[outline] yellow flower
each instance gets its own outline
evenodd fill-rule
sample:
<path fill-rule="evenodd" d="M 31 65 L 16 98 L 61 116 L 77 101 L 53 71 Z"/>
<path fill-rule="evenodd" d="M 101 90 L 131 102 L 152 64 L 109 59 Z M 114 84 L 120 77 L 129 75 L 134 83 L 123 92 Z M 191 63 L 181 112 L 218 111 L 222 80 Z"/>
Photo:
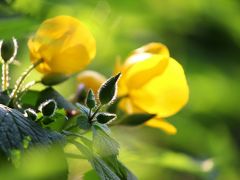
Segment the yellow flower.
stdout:
<path fill-rule="evenodd" d="M 57 73 L 70 74 L 75 73 L 81 70 L 88 65 L 95 56 L 96 50 L 96 44 L 94 38 L 90 32 L 78 19 L 68 16 L 58 16 L 47 20 L 43 22 L 39 28 L 34 36 L 30 38 L 28 42 L 28 46 L 30 51 L 30 58 L 33 64 L 34 63 L 41 59 L 44 62 L 37 66 L 37 70 L 42 73 L 46 74 L 53 73 Z"/>
<path fill-rule="evenodd" d="M 87 70 L 85 71 L 84 71 L 78 74 L 77 79 L 78 83 L 80 84 L 84 84 L 85 87 L 88 91 L 88 89 L 92 89 L 95 95 L 97 95 L 98 90 L 102 84 L 106 81 L 106 77 L 99 73 L 95 71 Z"/>
<path fill-rule="evenodd" d="M 123 65 L 118 67 L 118 71 L 122 71 L 122 76 L 119 82 L 119 90 L 118 96 L 124 96 L 124 97 L 120 105 L 127 113 L 146 112 L 147 113 L 156 114 L 156 117 L 146 122 L 146 125 L 162 129 L 171 134 L 176 134 L 176 128 L 164 120 L 164 118 L 168 117 L 178 112 L 186 103 L 189 97 L 189 91 L 183 68 L 177 61 L 170 57 L 167 47 L 159 43 L 150 43 L 132 52 Z"/>

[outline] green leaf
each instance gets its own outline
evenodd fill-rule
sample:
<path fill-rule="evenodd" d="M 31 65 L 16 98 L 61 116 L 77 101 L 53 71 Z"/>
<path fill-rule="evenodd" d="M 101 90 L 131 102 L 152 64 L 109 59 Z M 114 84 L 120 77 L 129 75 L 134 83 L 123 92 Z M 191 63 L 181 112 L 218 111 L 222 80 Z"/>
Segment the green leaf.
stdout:
<path fill-rule="evenodd" d="M 51 99 L 55 100 L 57 104 L 58 108 L 64 108 L 66 110 L 71 110 L 76 109 L 74 105 L 68 101 L 61 95 L 55 90 L 51 87 L 46 88 L 45 90 L 41 91 L 37 102 L 37 107 L 43 102 L 48 100 Z"/>
<path fill-rule="evenodd" d="M 119 161 L 118 160 L 118 165 L 120 168 L 120 170 L 124 176 L 123 180 L 124 179 L 129 180 L 137 180 L 137 177 L 125 166 Z"/>
<path fill-rule="evenodd" d="M 88 116 L 90 111 L 89 108 L 88 108 L 85 106 L 79 103 L 76 103 L 77 108 L 82 112 L 80 113 L 86 114 Z"/>
<path fill-rule="evenodd" d="M 119 121 L 119 124 L 131 126 L 135 126 L 140 125 L 153 118 L 154 116 L 155 118 L 155 114 L 151 114 L 137 113 L 139 114 L 135 113 L 137 114 L 133 114 L 125 116 L 124 118 Z"/>
<path fill-rule="evenodd" d="M 114 155 L 118 155 L 119 151 L 119 144 L 112 138 L 100 128 L 95 126 L 93 126 L 93 148 L 101 157 L 105 157 Z"/>
<path fill-rule="evenodd" d="M 92 145 L 91 145 L 87 147 L 84 145 L 76 141 L 73 142 L 76 146 L 81 152 L 89 161 L 99 177 L 103 180 L 118 180 L 122 179 L 131 180 L 135 180 L 137 179 L 132 172 L 127 169 L 119 160 L 118 162 L 117 156 L 119 152 L 119 144 L 112 138 L 109 135 L 108 129 L 105 129 L 106 125 L 95 122 L 94 122 L 92 127 L 93 129 L 93 140 Z M 96 175 L 93 170 L 85 175 L 83 179 L 89 179 L 87 178 L 93 179 L 97 176 Z"/>
<path fill-rule="evenodd" d="M 106 104 L 110 103 L 116 98 L 117 90 L 117 82 L 119 79 L 121 75 L 121 73 L 117 74 L 117 75 L 110 78 L 100 87 L 98 95 L 99 99 L 101 103 L 102 104 Z"/>
<path fill-rule="evenodd" d="M 107 156 L 109 157 L 104 157 L 103 159 L 110 168 L 122 179 L 129 180 L 137 180 L 137 177 L 125 166 L 117 159 L 117 156 Z"/>
<path fill-rule="evenodd" d="M 48 125 L 54 122 L 56 120 L 54 120 L 49 117 L 44 117 L 42 121 L 42 122 L 44 125 Z"/>
<path fill-rule="evenodd" d="M 86 105 L 91 109 L 95 107 L 96 106 L 96 102 L 94 94 L 92 90 L 90 89 L 88 92 L 87 98 L 86 101 Z"/>
<path fill-rule="evenodd" d="M 100 178 L 102 180 L 120 180 L 120 179 L 107 165 L 103 160 L 96 156 L 85 146 L 78 142 L 74 141 L 73 144 L 79 149 L 81 153 L 87 157 L 92 166 L 93 167 Z"/>
<path fill-rule="evenodd" d="M 42 103 L 41 103 L 38 109 L 41 111 L 44 116 L 49 116 L 47 117 L 53 116 L 56 110 L 57 106 L 55 100 L 51 99 L 46 101 Z"/>
<path fill-rule="evenodd" d="M 36 106 L 40 93 L 39 91 L 37 91 L 29 90 L 25 92 L 21 98 L 21 102 L 23 107 L 25 108 L 29 108 L 29 107 L 37 109 Z"/>
<path fill-rule="evenodd" d="M 91 124 L 90 124 L 87 116 L 83 114 L 82 114 L 78 116 L 77 117 L 77 123 L 79 127 L 85 130 L 87 130 L 91 128 Z"/>
<path fill-rule="evenodd" d="M 102 132 L 103 130 L 106 134 L 110 134 L 111 132 L 110 128 L 105 124 L 97 123 L 99 122 L 94 122 L 93 125 L 95 128 L 99 128 L 102 129 Z"/>
<path fill-rule="evenodd" d="M 97 157 L 95 157 L 90 161 L 93 167 L 94 168 L 101 179 L 102 180 L 121 180 L 107 165 L 103 160 Z"/>
<path fill-rule="evenodd" d="M 65 125 L 68 121 L 68 119 L 66 115 L 66 113 L 64 109 L 57 109 L 54 114 L 53 116 L 47 118 L 50 118 L 52 121 L 52 123 L 46 125 L 45 127 L 46 127 L 54 131 L 56 131 L 61 132 Z"/>
<path fill-rule="evenodd" d="M 75 137 L 79 137 L 84 144 L 90 149 L 92 149 L 92 141 L 86 137 L 80 134 L 76 133 L 63 130 L 63 132 L 62 130 L 63 134 L 67 135 L 68 137 L 71 136 Z"/>
<path fill-rule="evenodd" d="M 51 73 L 46 75 L 42 78 L 41 83 L 44 85 L 49 86 L 53 86 L 61 83 L 65 81 L 70 77 L 65 75 L 66 74 L 58 73 Z"/>
<path fill-rule="evenodd" d="M 84 174 L 83 179 L 84 180 L 100 180 L 95 170 L 94 171 L 93 169 L 89 171 Z"/>
<path fill-rule="evenodd" d="M 37 119 L 37 115 L 35 111 L 33 109 L 29 108 L 25 110 L 24 111 L 25 115 L 26 114 L 28 118 L 34 121 Z"/>
<path fill-rule="evenodd" d="M 107 113 L 105 112 L 101 112 L 103 113 L 98 113 L 96 117 L 97 121 L 102 124 L 109 123 L 109 122 L 114 120 L 116 118 L 116 114 Z"/>
<path fill-rule="evenodd" d="M 60 134 L 55 132 L 51 132 L 44 129 L 34 122 L 24 117 L 22 113 L 14 109 L 12 109 L 0 104 L 0 153 L 3 152 L 6 156 L 10 156 L 11 150 L 15 149 L 24 150 L 24 146 L 23 144 L 25 137 L 29 137 L 32 139 L 29 143 L 30 146 L 39 144 L 46 145 L 51 144 L 54 142 L 58 141 L 63 140 L 63 136 Z"/>

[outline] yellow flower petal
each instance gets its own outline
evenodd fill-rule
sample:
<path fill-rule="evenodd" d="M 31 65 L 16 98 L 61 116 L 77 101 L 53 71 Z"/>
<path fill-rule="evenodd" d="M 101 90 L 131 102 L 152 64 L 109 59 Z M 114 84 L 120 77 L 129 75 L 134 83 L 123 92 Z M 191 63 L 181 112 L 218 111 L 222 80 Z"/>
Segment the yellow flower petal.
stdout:
<path fill-rule="evenodd" d="M 172 115 L 179 111 L 186 103 L 188 100 L 189 95 L 189 91 L 187 83 L 184 72 L 181 65 L 176 61 L 170 57 L 168 64 L 163 73 L 162 73 L 154 78 L 139 89 L 132 89 L 129 93 L 132 103 L 144 111 L 152 114 L 157 113 L 158 117 L 167 117 Z"/>
<path fill-rule="evenodd" d="M 122 66 L 121 70 L 123 71 L 127 71 L 130 67 L 142 61 L 144 61 L 149 58 L 153 56 L 154 55 L 160 55 L 165 57 L 169 57 L 170 56 L 169 53 L 168 48 L 164 45 L 160 43 L 152 42 L 133 51 Z"/>
<path fill-rule="evenodd" d="M 160 76 L 164 71 L 168 64 L 168 58 L 164 56 L 158 55 L 152 55 L 151 57 L 147 58 L 142 61 L 138 62 L 129 68 L 127 72 L 124 74 L 126 79 L 125 79 L 128 89 L 130 90 L 135 88 L 136 89 L 140 88 L 147 83 L 157 76 Z"/>
<path fill-rule="evenodd" d="M 52 57 L 52 61 L 51 61 L 48 63 L 50 67 L 53 67 L 51 71 L 52 72 L 56 73 L 71 74 L 71 73 L 79 71 L 79 67 L 84 67 L 88 65 L 90 60 L 89 55 L 85 47 L 81 45 L 75 45 L 77 46 L 70 47 L 61 52 L 56 54 Z"/>
<path fill-rule="evenodd" d="M 120 108 L 125 110 L 126 112 L 126 113 L 130 114 L 135 113 L 143 113 L 144 111 L 140 109 L 131 102 L 130 98 L 124 98 L 120 101 L 119 106 Z"/>
<path fill-rule="evenodd" d="M 145 123 L 150 126 L 159 128 L 164 130 L 171 134 L 176 133 L 176 128 L 164 121 L 159 119 L 173 115 L 181 109 L 186 103 L 189 97 L 189 90 L 183 68 L 177 61 L 170 57 L 167 47 L 160 43 L 151 43 L 135 50 L 129 57 L 121 67 L 122 77 L 119 82 L 119 91 L 118 96 L 123 96 L 124 97 L 120 104 L 120 108 L 129 113 L 144 113 L 157 114 L 157 117 Z"/>
<path fill-rule="evenodd" d="M 169 58 L 170 54 L 169 56 L 169 51 L 167 47 L 163 44 L 155 42 L 151 42 L 153 43 L 150 43 L 137 49 L 134 52 L 133 50 L 133 54 L 140 54 L 145 53 L 158 54 L 166 56 L 168 56 Z"/>
<path fill-rule="evenodd" d="M 120 66 L 115 66 L 119 69 L 117 70 L 122 72 L 122 76 L 119 83 L 119 94 L 120 96 L 124 95 L 128 93 L 128 89 L 134 88 L 138 88 L 148 81 L 153 77 L 156 75 L 158 75 L 163 71 L 166 66 L 168 62 L 169 52 L 166 46 L 160 43 L 152 42 L 133 51 L 129 57 L 127 59 L 124 64 Z"/>
<path fill-rule="evenodd" d="M 158 128 L 164 131 L 169 134 L 173 135 L 177 133 L 177 129 L 174 126 L 167 122 L 161 119 L 155 118 L 154 118 L 150 120 L 145 123 L 145 125 L 155 128 Z"/>
<path fill-rule="evenodd" d="M 92 35 L 84 25 L 80 21 L 75 18 L 68 16 L 58 16 L 47 20 L 42 23 L 40 27 L 36 33 L 33 37 L 28 40 L 28 45 L 30 52 L 30 57 L 32 62 L 34 63 L 40 59 L 44 61 L 38 66 L 37 70 L 43 73 L 58 73 L 71 74 L 79 71 L 86 67 L 94 57 L 96 53 L 96 45 L 95 40 Z"/>

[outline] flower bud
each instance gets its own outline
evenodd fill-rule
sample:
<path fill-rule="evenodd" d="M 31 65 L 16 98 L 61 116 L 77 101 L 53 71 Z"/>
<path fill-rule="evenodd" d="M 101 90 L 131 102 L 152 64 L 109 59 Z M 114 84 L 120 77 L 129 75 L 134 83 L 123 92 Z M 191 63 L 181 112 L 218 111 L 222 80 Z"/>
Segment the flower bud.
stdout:
<path fill-rule="evenodd" d="M 49 73 L 51 74 L 47 74 L 42 78 L 41 82 L 43 85 L 50 86 L 56 85 L 61 83 L 65 81 L 70 77 L 65 75 L 66 74 L 58 73 Z"/>
<path fill-rule="evenodd" d="M 92 90 L 90 89 L 87 96 L 86 101 L 86 105 L 89 106 L 87 107 L 91 109 L 95 107 L 96 106 L 96 102 L 94 94 Z"/>
<path fill-rule="evenodd" d="M 117 75 L 110 78 L 105 82 L 104 82 L 100 88 L 98 93 L 98 97 L 101 103 L 104 104 L 109 104 L 116 98 L 117 92 L 117 83 L 121 75 L 121 73 L 117 74 Z"/>
<path fill-rule="evenodd" d="M 27 117 L 34 121 L 37 119 L 37 115 L 35 111 L 33 109 L 29 108 L 24 111 L 26 117 Z"/>
<path fill-rule="evenodd" d="M 41 111 L 44 116 L 48 116 L 49 117 L 53 116 L 57 107 L 57 105 L 55 101 L 56 100 L 51 100 L 53 99 L 49 100 L 48 100 L 44 102 L 39 106 L 39 110 Z"/>
<path fill-rule="evenodd" d="M 150 43 L 135 50 L 134 50 L 121 67 L 122 76 L 118 84 L 119 86 L 119 90 L 118 97 L 124 97 L 120 104 L 121 108 L 128 113 L 141 113 L 156 114 L 156 121 L 151 120 L 146 122 L 147 125 L 154 127 L 159 127 L 166 131 L 173 128 L 164 121 L 162 119 L 170 116 L 176 113 L 188 102 L 189 92 L 187 81 L 182 66 L 174 59 L 170 57 L 169 52 L 166 46 L 160 43 Z M 157 121 L 160 125 L 156 125 Z M 174 132 L 172 130 L 168 132 Z"/>
<path fill-rule="evenodd" d="M 9 41 L 5 42 L 2 39 L 0 42 L 0 59 L 1 63 L 5 63 L 4 62 L 9 64 L 13 62 L 15 60 L 17 53 L 18 47 L 17 40 L 14 38 L 12 38 L 12 45 Z"/>
<path fill-rule="evenodd" d="M 28 45 L 30 53 L 30 58 L 33 64 L 40 60 L 44 61 L 35 68 L 40 72 L 44 74 L 55 73 L 60 73 L 68 75 L 75 73 L 81 70 L 87 66 L 95 56 L 96 50 L 95 40 L 90 31 L 86 28 L 84 24 L 77 19 L 73 17 L 69 16 L 58 16 L 53 18 L 45 20 L 40 26 L 35 35 L 30 38 L 28 42 Z"/>

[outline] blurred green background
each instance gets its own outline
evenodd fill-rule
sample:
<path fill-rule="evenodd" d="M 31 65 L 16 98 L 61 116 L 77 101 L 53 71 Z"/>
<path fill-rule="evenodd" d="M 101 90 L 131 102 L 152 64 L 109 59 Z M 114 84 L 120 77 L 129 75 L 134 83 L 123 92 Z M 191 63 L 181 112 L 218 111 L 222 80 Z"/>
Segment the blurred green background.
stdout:
<path fill-rule="evenodd" d="M 179 113 L 168 119 L 172 123 L 177 127 L 178 133 L 174 136 L 167 135 L 159 130 L 146 127 L 129 128 L 123 127 L 113 127 L 113 133 L 116 139 L 120 141 L 122 150 L 120 158 L 140 179 L 183 180 L 207 179 L 231 180 L 240 179 L 240 64 L 240 0 L 234 0 L 131 0 L 87 0 L 83 1 L 77 0 L 0 0 L 0 38 L 9 41 L 13 35 L 19 40 L 19 52 L 17 58 L 23 66 L 16 65 L 12 70 L 13 82 L 29 63 L 26 40 L 38 27 L 43 20 L 56 15 L 65 14 L 75 16 L 87 24 L 96 38 L 97 44 L 97 56 L 89 67 L 108 76 L 112 73 L 116 57 L 125 58 L 134 49 L 152 41 L 165 43 L 169 48 L 171 56 L 178 60 L 184 67 L 190 88 L 190 100 L 187 106 Z M 67 97 L 76 90 L 76 82 L 74 78 L 57 87 Z M 71 161 L 71 177 L 81 173 L 82 162 Z M 40 74 L 36 72 L 29 78 L 38 79 Z"/>

